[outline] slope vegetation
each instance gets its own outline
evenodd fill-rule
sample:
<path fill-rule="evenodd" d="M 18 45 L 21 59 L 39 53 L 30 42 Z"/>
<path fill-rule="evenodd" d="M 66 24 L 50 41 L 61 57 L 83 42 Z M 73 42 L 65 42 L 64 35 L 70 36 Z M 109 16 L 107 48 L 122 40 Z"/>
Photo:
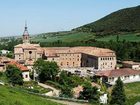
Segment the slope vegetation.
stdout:
<path fill-rule="evenodd" d="M 99 34 L 99 35 L 120 33 L 125 32 L 140 32 L 140 20 L 139 22 L 140 16 L 140 6 L 135 7 L 129 8 L 128 8 L 120 10 L 110 14 L 111 15 L 104 16 L 106 17 L 102 18 L 99 20 L 89 24 L 82 26 L 78 28 L 74 29 L 72 29 L 76 31 L 89 32 L 95 32 Z"/>
<path fill-rule="evenodd" d="M 22 92 L 16 89 L 7 87 L 0 86 L 0 105 L 61 105 L 54 102 L 50 102 L 52 101 L 47 100 L 44 98 L 43 98 L 33 95 L 28 94 L 24 92 Z"/>

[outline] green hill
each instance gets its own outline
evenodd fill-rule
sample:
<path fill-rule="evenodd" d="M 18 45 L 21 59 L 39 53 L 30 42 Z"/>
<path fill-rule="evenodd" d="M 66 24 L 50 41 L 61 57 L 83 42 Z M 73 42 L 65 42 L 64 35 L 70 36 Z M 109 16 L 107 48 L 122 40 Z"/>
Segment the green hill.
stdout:
<path fill-rule="evenodd" d="M 95 34 L 91 33 L 81 32 L 65 31 L 67 32 L 60 32 L 48 33 L 40 34 L 31 38 L 31 41 L 34 42 L 40 42 L 38 43 L 43 42 L 58 42 L 56 41 L 63 42 L 68 42 L 81 41 L 90 39 L 95 37 Z"/>
<path fill-rule="evenodd" d="M 113 34 L 125 32 L 140 32 L 140 20 L 139 22 L 140 16 L 140 6 L 135 7 L 129 8 L 128 8 L 117 11 L 106 16 L 97 21 L 94 22 L 80 27 L 72 30 L 78 31 L 87 32 L 94 32 L 100 35 L 109 34 Z"/>
<path fill-rule="evenodd" d="M 22 92 L 16 89 L 7 87 L 0 86 L 0 105 L 60 105 L 60 104 L 53 102 L 50 101 L 44 98 L 37 96 L 25 93 L 26 92 Z"/>

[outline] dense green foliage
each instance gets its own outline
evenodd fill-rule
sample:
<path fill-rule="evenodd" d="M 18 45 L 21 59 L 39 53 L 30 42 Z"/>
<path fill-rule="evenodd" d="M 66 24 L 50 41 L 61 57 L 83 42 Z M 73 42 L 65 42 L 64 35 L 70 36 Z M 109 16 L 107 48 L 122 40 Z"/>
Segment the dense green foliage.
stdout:
<path fill-rule="evenodd" d="M 73 95 L 72 90 L 73 88 L 79 86 L 77 85 L 81 85 L 84 81 L 84 79 L 79 77 L 80 76 L 74 75 L 73 75 L 65 71 L 62 71 L 59 76 L 58 80 L 57 81 L 60 85 L 61 83 L 61 91 L 62 89 L 61 94 L 60 96 L 67 97 L 72 97 Z"/>
<path fill-rule="evenodd" d="M 19 84 L 17 85 L 23 85 L 23 81 L 22 72 L 20 71 L 21 70 L 16 67 L 11 65 L 8 65 L 7 68 L 6 72 L 5 72 L 9 82 L 10 83 L 13 85 Z"/>
<path fill-rule="evenodd" d="M 86 83 L 83 87 L 83 91 L 80 92 L 80 94 L 79 98 L 81 99 L 88 100 L 90 102 L 94 103 L 98 103 L 99 101 L 99 95 L 98 88 L 94 87 L 92 87 L 90 83 Z"/>
<path fill-rule="evenodd" d="M 96 33 L 100 35 L 109 34 L 114 34 L 122 32 L 140 32 L 140 20 L 139 22 L 140 16 L 140 6 L 135 7 L 129 8 L 128 8 L 120 10 L 116 12 L 112 13 L 109 15 L 99 20 L 89 24 L 83 26 L 75 29 L 73 29 L 77 31 L 88 32 L 92 32 Z"/>
<path fill-rule="evenodd" d="M 136 82 L 134 83 L 129 83 L 124 85 L 126 96 L 127 100 L 126 98 L 126 105 L 134 105 L 136 103 L 140 101 L 140 82 Z"/>
<path fill-rule="evenodd" d="M 32 95 L 20 90 L 18 90 L 14 88 L 10 87 L 6 87 L 0 86 L 0 105 L 60 105 L 60 104 L 53 102 L 50 101 L 44 98 L 38 96 Z"/>
<path fill-rule="evenodd" d="M 120 34 L 116 35 L 112 35 L 104 36 L 96 38 L 97 41 L 106 41 L 106 42 L 111 40 L 114 41 L 121 41 L 125 40 L 131 42 L 140 42 L 140 33 L 129 33 L 125 34 L 122 34 L 118 35 Z"/>
<path fill-rule="evenodd" d="M 116 82 L 116 83 L 113 88 L 111 95 L 111 99 L 110 104 L 113 105 L 125 105 L 126 99 L 125 92 L 124 88 L 123 83 L 120 78 L 120 76 L 117 81 Z"/>
<path fill-rule="evenodd" d="M 6 49 L 5 50 L 13 51 L 14 50 L 14 46 L 23 42 L 22 41 L 19 37 L 19 39 L 11 38 L 13 37 L 9 38 L 1 38 L 0 41 L 1 41 L 0 46 L 0 50 Z"/>
<path fill-rule="evenodd" d="M 50 80 L 55 81 L 56 77 L 57 76 L 59 71 L 59 67 L 56 62 L 52 62 L 41 60 L 43 59 L 39 59 L 35 62 L 34 66 L 34 70 L 37 72 L 39 81 L 42 82 L 47 82 L 45 81 Z"/>

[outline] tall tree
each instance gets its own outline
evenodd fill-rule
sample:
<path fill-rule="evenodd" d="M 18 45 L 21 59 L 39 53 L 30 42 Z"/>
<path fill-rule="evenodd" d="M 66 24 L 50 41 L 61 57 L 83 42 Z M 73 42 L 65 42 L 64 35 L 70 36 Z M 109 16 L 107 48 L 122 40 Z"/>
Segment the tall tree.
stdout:
<path fill-rule="evenodd" d="M 59 67 L 56 62 L 52 62 L 41 60 L 43 59 L 38 59 L 35 63 L 33 68 L 35 68 L 33 69 L 37 72 L 39 81 L 42 82 L 47 82 L 45 81 L 50 80 L 55 81 L 56 76 L 57 76 L 59 71 Z"/>
<path fill-rule="evenodd" d="M 22 72 L 20 71 L 21 70 L 16 67 L 11 65 L 8 65 L 7 68 L 6 72 L 5 72 L 9 82 L 13 85 L 17 85 L 15 84 L 22 85 L 23 83 L 23 79 Z"/>
<path fill-rule="evenodd" d="M 94 103 L 98 103 L 99 101 L 99 92 L 96 90 L 99 90 L 95 87 L 92 87 L 90 83 L 86 83 L 83 87 L 83 91 L 80 92 L 80 96 L 78 97 L 81 99 L 88 100 L 90 102 Z"/>
<path fill-rule="evenodd" d="M 126 98 L 125 94 L 125 90 L 124 89 L 123 83 L 120 78 L 119 76 L 118 80 L 117 80 L 115 85 L 114 86 L 113 90 L 112 91 L 110 104 L 113 105 L 125 105 Z"/>

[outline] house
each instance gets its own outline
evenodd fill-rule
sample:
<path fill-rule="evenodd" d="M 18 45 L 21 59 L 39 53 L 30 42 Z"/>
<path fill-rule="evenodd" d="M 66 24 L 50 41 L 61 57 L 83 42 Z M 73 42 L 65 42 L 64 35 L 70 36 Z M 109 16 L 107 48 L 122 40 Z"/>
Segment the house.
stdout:
<path fill-rule="evenodd" d="M 29 69 L 25 66 L 21 64 L 20 64 L 17 62 L 13 60 L 12 60 L 8 63 L 6 64 L 9 65 L 13 65 L 20 69 L 22 71 L 23 81 L 30 81 Z"/>
<path fill-rule="evenodd" d="M 140 70 L 140 63 L 131 61 L 124 61 L 122 62 L 123 66 L 123 67 L 128 68 L 130 68 L 136 70 Z"/>
<path fill-rule="evenodd" d="M 0 51 L 2 55 L 5 55 L 11 52 L 7 50 L 2 50 Z"/>
<path fill-rule="evenodd" d="M 95 76 L 101 79 L 101 81 L 111 85 L 114 85 L 116 80 L 117 80 L 119 76 L 123 82 L 124 83 L 128 83 L 140 81 L 140 71 L 131 69 L 129 68 L 121 68 L 123 69 L 109 70 L 103 71 L 99 71 L 95 73 Z"/>

